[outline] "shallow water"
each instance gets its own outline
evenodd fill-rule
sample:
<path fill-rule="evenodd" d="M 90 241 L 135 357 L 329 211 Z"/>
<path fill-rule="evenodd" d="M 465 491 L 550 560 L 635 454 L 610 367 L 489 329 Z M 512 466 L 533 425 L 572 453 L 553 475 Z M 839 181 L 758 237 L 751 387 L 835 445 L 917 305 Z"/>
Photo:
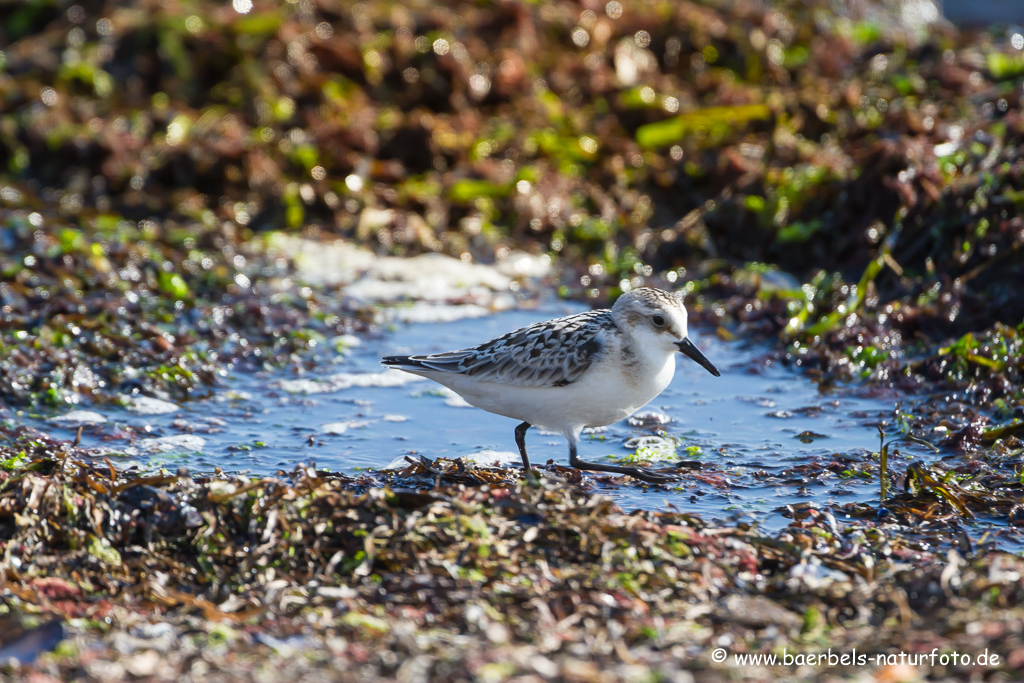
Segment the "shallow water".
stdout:
<path fill-rule="evenodd" d="M 103 409 L 107 423 L 86 426 L 82 444 L 101 449 L 122 465 L 134 462 L 146 469 L 162 467 L 269 474 L 312 461 L 322 468 L 352 473 L 367 468 L 379 469 L 417 453 L 430 458 L 471 456 L 480 463 L 520 463 L 513 436 L 515 421 L 469 407 L 434 383 L 392 370 L 383 375 L 377 360 L 383 355 L 447 350 L 475 344 L 532 322 L 582 310 L 579 306 L 557 303 L 530 310 L 518 309 L 482 318 L 467 318 L 451 322 L 398 324 L 378 338 L 365 339 L 303 377 L 271 373 L 235 376 L 214 398 L 192 402 L 166 414 L 142 414 L 124 409 Z M 787 504 L 811 503 L 820 506 L 877 500 L 878 480 L 865 472 L 878 439 L 875 425 L 892 416 L 893 401 L 853 396 L 851 391 L 822 395 L 812 380 L 767 360 L 766 347 L 716 339 L 694 333 L 697 343 L 724 374 L 718 379 L 681 355 L 672 385 L 643 410 L 658 414 L 643 424 L 618 423 L 584 437 L 579 451 L 584 459 L 612 461 L 632 455 L 641 436 L 646 455 L 667 458 L 658 468 L 688 460 L 678 486 L 648 487 L 632 480 L 587 475 L 595 489 L 614 497 L 624 508 L 664 509 L 671 506 L 717 520 L 744 514 L 771 527 L 787 523 L 781 514 Z M 533 463 L 567 464 L 567 447 L 562 437 L 531 430 L 526 438 Z M 74 425 L 49 422 L 37 425 L 56 436 L 73 437 Z M 912 447 L 890 461 L 893 468 L 929 454 Z M 142 410 L 171 409 L 148 401 Z"/>

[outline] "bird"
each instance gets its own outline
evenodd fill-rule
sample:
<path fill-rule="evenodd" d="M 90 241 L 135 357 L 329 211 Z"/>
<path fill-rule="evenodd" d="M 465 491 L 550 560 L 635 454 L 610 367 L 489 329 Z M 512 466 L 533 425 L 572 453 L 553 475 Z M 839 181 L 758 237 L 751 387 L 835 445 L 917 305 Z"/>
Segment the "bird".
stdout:
<path fill-rule="evenodd" d="M 619 296 L 610 309 L 597 309 L 529 325 L 473 347 L 440 353 L 383 357 L 380 364 L 433 380 L 457 393 L 473 407 L 521 421 L 514 433 L 526 475 L 532 470 L 525 440 L 527 430 L 534 426 L 561 434 L 568 441 L 570 466 L 582 470 L 628 475 L 649 483 L 665 483 L 675 478 L 640 468 L 589 462 L 578 458 L 577 447 L 583 428 L 605 426 L 629 417 L 660 394 L 674 377 L 676 352 L 682 352 L 717 378 L 721 374 L 690 339 L 682 293 L 641 286 Z"/>

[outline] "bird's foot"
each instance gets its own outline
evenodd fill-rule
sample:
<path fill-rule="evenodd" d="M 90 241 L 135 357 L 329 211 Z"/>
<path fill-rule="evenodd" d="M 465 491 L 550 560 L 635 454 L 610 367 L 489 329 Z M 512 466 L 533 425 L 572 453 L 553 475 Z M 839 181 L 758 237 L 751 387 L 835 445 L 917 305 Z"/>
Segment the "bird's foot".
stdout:
<path fill-rule="evenodd" d="M 629 468 L 633 471 L 627 473 L 631 476 L 644 482 L 657 484 L 678 481 L 678 476 L 662 474 L 649 471 L 642 468 Z"/>
<path fill-rule="evenodd" d="M 679 480 L 676 476 L 656 473 L 640 467 L 631 467 L 593 463 L 575 459 L 570 465 L 581 470 L 601 472 L 613 474 L 627 475 L 647 483 L 658 484 L 671 482 Z"/>
<path fill-rule="evenodd" d="M 583 470 L 602 472 L 616 474 L 628 475 L 645 482 L 656 484 L 672 482 L 677 480 L 674 476 L 657 473 L 649 471 L 644 468 L 596 463 L 585 461 L 579 458 L 577 454 L 575 443 L 570 441 L 570 466 Z"/>

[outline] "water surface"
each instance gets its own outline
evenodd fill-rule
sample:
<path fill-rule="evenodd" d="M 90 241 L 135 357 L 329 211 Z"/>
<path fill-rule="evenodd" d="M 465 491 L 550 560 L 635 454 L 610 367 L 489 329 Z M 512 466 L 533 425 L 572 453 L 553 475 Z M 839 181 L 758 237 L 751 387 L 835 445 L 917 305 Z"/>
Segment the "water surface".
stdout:
<path fill-rule="evenodd" d="M 450 322 L 397 324 L 377 338 L 365 339 L 301 376 L 270 372 L 233 376 L 214 398 L 184 404 L 171 414 L 145 415 L 122 409 L 103 410 L 108 423 L 86 427 L 82 443 L 105 450 L 119 463 L 135 462 L 144 468 L 185 466 L 195 470 L 270 474 L 312 461 L 319 467 L 348 473 L 379 468 L 417 453 L 432 459 L 470 456 L 482 463 L 520 463 L 512 433 L 517 422 L 473 408 L 437 385 L 393 370 L 379 377 L 381 355 L 443 351 L 473 345 L 529 323 L 582 310 L 578 305 L 558 303 Z M 649 487 L 629 479 L 587 474 L 597 489 L 617 499 L 624 508 L 665 509 L 670 506 L 718 519 L 745 514 L 772 527 L 786 523 L 781 514 L 788 504 L 812 503 L 818 506 L 877 500 L 877 481 L 869 472 L 871 450 L 877 450 L 876 424 L 891 417 L 894 402 L 856 396 L 851 390 L 822 394 L 809 378 L 770 361 L 765 346 L 723 341 L 695 331 L 695 341 L 723 373 L 718 379 L 680 355 L 673 384 L 644 410 L 655 413 L 639 423 L 621 422 L 585 436 L 579 451 L 584 459 L 613 461 L 633 455 L 639 445 L 663 467 L 685 461 L 679 485 Z M 532 462 L 567 464 L 567 445 L 561 436 L 530 430 L 527 440 Z M 44 429 L 70 438 L 75 429 L 49 424 Z M 904 460 L 928 454 L 905 448 Z"/>

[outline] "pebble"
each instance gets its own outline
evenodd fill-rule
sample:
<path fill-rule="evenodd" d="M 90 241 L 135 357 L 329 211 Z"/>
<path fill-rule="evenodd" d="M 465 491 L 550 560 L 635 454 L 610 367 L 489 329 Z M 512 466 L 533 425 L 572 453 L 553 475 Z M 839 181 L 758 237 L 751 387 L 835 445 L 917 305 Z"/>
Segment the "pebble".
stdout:
<path fill-rule="evenodd" d="M 163 664 L 163 660 L 161 656 L 157 651 L 150 649 L 130 657 L 125 660 L 124 665 L 125 670 L 133 676 L 140 678 L 147 678 L 153 676 Z"/>
<path fill-rule="evenodd" d="M 321 425 L 321 432 L 328 434 L 332 434 L 339 435 L 343 434 L 347 431 L 349 426 L 347 422 L 337 422 Z"/>

